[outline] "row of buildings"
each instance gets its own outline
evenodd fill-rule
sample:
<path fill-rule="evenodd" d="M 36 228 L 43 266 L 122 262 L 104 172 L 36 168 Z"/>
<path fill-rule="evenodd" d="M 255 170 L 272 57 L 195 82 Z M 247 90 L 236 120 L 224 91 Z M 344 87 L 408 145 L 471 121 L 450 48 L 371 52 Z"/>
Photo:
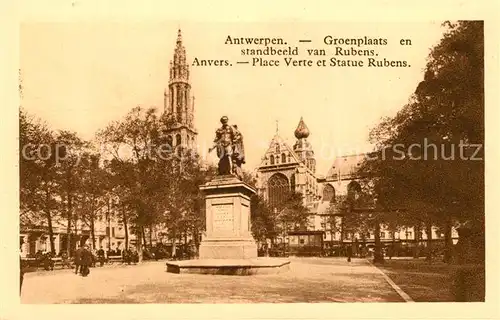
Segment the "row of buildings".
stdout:
<path fill-rule="evenodd" d="M 86 244 L 93 249 L 97 249 L 101 248 L 106 251 L 111 250 L 122 250 L 126 247 L 125 243 L 126 239 L 124 224 L 114 219 L 104 219 L 95 220 L 94 230 L 95 246 L 93 242 L 90 226 L 82 220 L 77 220 L 71 229 L 71 236 L 67 231 L 67 222 L 62 219 L 54 219 L 52 227 L 55 250 L 54 254 L 57 255 L 67 250 L 69 241 L 69 247 L 71 252 L 77 248 Z M 48 228 L 45 220 L 41 220 L 35 225 L 21 222 L 20 237 L 19 235 L 21 255 L 23 257 L 29 257 L 33 256 L 38 252 L 50 252 L 51 248 Z M 136 236 L 132 234 L 127 230 L 129 234 L 129 245 L 134 245 L 136 241 Z"/>

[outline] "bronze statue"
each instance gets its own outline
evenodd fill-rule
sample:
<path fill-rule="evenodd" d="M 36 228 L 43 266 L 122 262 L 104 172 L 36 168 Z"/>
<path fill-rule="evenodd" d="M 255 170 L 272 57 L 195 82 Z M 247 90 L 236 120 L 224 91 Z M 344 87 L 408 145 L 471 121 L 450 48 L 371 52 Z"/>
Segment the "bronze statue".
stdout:
<path fill-rule="evenodd" d="M 230 126 L 228 123 L 228 117 L 224 116 L 220 119 L 222 126 L 216 130 L 216 136 L 213 147 L 209 149 L 210 153 L 213 149 L 217 149 L 217 155 L 219 159 L 218 170 L 218 175 L 235 175 L 240 179 L 242 179 L 242 171 L 241 167 L 245 162 L 245 158 L 243 142 L 243 137 L 236 125 Z"/>

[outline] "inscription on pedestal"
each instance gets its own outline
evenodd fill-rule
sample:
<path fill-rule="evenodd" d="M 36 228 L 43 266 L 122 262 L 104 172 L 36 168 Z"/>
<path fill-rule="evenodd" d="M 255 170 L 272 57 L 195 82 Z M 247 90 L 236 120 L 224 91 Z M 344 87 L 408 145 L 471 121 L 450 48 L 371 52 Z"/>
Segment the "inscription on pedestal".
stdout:
<path fill-rule="evenodd" d="M 234 230 L 234 219 L 232 211 L 232 205 L 216 205 L 212 207 L 213 217 L 213 231 L 216 232 L 221 232 L 221 231 L 225 232 Z"/>

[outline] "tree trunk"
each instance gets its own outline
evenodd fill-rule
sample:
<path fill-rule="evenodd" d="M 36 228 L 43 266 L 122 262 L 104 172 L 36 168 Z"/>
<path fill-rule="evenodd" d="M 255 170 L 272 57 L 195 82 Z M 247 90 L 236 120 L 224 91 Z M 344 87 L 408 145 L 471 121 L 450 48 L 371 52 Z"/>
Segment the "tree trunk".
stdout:
<path fill-rule="evenodd" d="M 75 238 L 74 236 L 75 240 L 75 248 L 76 250 L 78 235 L 77 223 L 78 221 L 78 216 L 79 215 L 75 214 L 74 219 L 74 230 Z"/>
<path fill-rule="evenodd" d="M 171 256 L 172 258 L 175 257 L 176 253 L 176 234 L 174 233 L 172 237 L 172 241 Z"/>
<path fill-rule="evenodd" d="M 149 250 L 152 250 L 153 245 L 152 240 L 153 236 L 152 238 L 153 230 L 153 225 L 150 225 L 149 230 Z"/>
<path fill-rule="evenodd" d="M 92 248 L 95 249 L 96 249 L 95 229 L 94 218 L 94 217 L 92 213 L 90 216 L 90 226 L 91 232 L 92 244 Z"/>
<path fill-rule="evenodd" d="M 382 263 L 384 262 L 384 258 L 382 252 L 380 237 L 380 223 L 377 219 L 375 222 L 375 235 L 374 233 L 375 239 L 374 257 L 373 262 L 376 263 Z"/>
<path fill-rule="evenodd" d="M 426 225 L 427 243 L 426 261 L 432 261 L 432 221 L 429 220 Z"/>
<path fill-rule="evenodd" d="M 396 251 L 397 253 L 396 246 L 395 235 L 396 233 L 393 229 L 391 232 L 392 244 L 390 250 L 388 250 L 389 257 L 391 260 L 393 256 L 396 256 Z"/>
<path fill-rule="evenodd" d="M 137 236 L 136 234 L 137 242 L 137 246 L 138 246 L 137 250 L 139 263 L 141 263 L 143 260 L 142 239 L 143 241 L 142 233 L 141 231 L 142 227 L 140 227 L 137 231 Z"/>
<path fill-rule="evenodd" d="M 145 227 L 143 226 L 141 226 L 141 235 L 140 235 L 142 238 L 143 239 L 142 242 L 144 245 L 145 248 L 147 245 L 146 237 L 145 232 Z M 141 251 L 143 250 L 142 245 L 140 249 Z"/>
<path fill-rule="evenodd" d="M 107 199 L 107 217 L 106 215 L 107 221 L 107 229 L 108 247 L 108 251 L 112 250 L 111 249 L 111 222 L 110 224 L 111 216 L 110 199 Z"/>
<path fill-rule="evenodd" d="M 420 227 L 417 225 L 415 225 L 414 228 L 414 234 L 415 244 L 413 252 L 413 257 L 414 259 L 418 259 L 419 257 L 419 251 L 420 233 Z"/>
<path fill-rule="evenodd" d="M 445 247 L 443 261 L 446 263 L 450 263 L 452 260 L 453 243 L 452 236 L 452 227 L 451 218 L 447 217 L 445 222 L 445 226 L 444 231 L 445 237 L 444 242 L 445 240 Z"/>
<path fill-rule="evenodd" d="M 193 240 L 195 247 L 195 254 L 197 258 L 199 255 L 199 234 L 197 229 L 195 228 L 194 227 L 192 232 L 193 236 Z"/>
<path fill-rule="evenodd" d="M 67 236 L 66 251 L 69 257 L 71 253 L 71 245 L 72 237 L 71 226 L 71 222 L 73 218 L 72 211 L 72 198 L 71 198 L 69 193 L 67 193 Z"/>
<path fill-rule="evenodd" d="M 125 249 L 128 250 L 129 248 L 129 241 L 128 224 L 126 215 L 125 210 L 125 209 L 122 205 L 122 216 L 125 232 Z"/>
<path fill-rule="evenodd" d="M 47 218 L 48 226 L 49 237 L 50 245 L 51 252 L 55 254 L 55 243 L 53 237 L 54 233 L 53 232 L 52 219 L 51 215 L 50 210 L 47 210 L 46 214 Z"/>
<path fill-rule="evenodd" d="M 50 210 L 48 206 L 50 205 L 50 193 L 47 189 L 46 192 L 46 204 L 45 208 L 47 221 L 48 225 L 49 238 L 50 244 L 50 248 L 52 253 L 55 254 L 55 245 L 53 237 L 53 231 L 52 218 Z"/>

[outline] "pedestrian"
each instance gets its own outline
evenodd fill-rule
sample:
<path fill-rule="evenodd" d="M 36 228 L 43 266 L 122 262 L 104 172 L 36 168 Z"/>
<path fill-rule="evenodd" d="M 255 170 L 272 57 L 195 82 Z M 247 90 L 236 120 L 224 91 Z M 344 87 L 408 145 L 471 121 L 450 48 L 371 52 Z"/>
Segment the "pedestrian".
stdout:
<path fill-rule="evenodd" d="M 81 259 L 82 251 L 83 251 L 82 247 L 80 247 L 76 249 L 74 257 L 74 262 L 76 267 L 75 270 L 75 274 L 81 273 Z"/>
<path fill-rule="evenodd" d="M 102 245 L 98 251 L 97 250 L 98 259 L 100 263 L 101 268 L 102 267 L 104 263 L 105 259 L 105 253 L 102 247 Z"/>
<path fill-rule="evenodd" d="M 347 261 L 350 262 L 351 262 L 352 254 L 352 246 L 348 246 L 347 249 Z"/>
<path fill-rule="evenodd" d="M 87 245 L 86 245 L 81 252 L 80 262 L 81 266 L 81 273 L 83 277 L 87 277 L 90 272 L 89 266 L 91 266 L 93 262 L 93 257 L 92 253 Z"/>

